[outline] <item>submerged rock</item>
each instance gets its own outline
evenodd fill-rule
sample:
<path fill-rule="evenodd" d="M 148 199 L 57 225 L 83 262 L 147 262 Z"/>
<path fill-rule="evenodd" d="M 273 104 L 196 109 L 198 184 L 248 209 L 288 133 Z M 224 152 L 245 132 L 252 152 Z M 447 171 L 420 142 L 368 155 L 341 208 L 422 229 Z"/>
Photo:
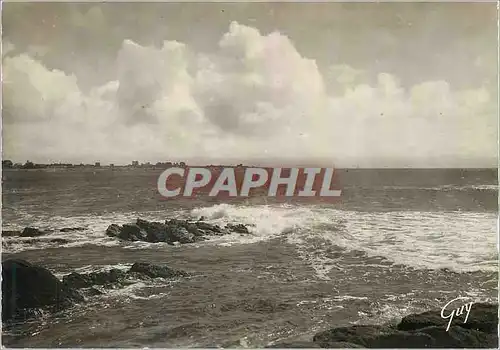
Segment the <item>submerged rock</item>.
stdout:
<path fill-rule="evenodd" d="M 75 289 L 90 288 L 94 286 L 102 286 L 112 288 L 131 284 L 137 282 L 137 279 L 141 280 L 159 278 L 171 278 L 189 276 L 186 272 L 173 269 L 165 265 L 157 265 L 146 263 L 135 262 L 128 271 L 113 269 L 106 271 L 94 272 L 83 274 L 74 272 L 68 275 L 63 277 L 63 282 L 67 287 Z"/>
<path fill-rule="evenodd" d="M 66 227 L 68 228 L 64 228 L 60 229 L 60 232 L 66 232 L 81 231 L 85 230 L 85 228 L 79 227 Z"/>
<path fill-rule="evenodd" d="M 37 237 L 45 234 L 47 233 L 36 228 L 28 227 L 26 227 L 21 233 L 20 237 Z"/>
<path fill-rule="evenodd" d="M 119 225 L 115 224 L 111 224 L 106 230 L 106 235 L 110 237 L 118 237 L 119 233 L 120 235 L 121 228 Z"/>
<path fill-rule="evenodd" d="M 183 277 L 188 276 L 188 273 L 178 270 L 172 269 L 165 265 L 154 265 L 154 264 L 135 262 L 128 272 L 129 274 L 134 273 L 143 274 L 151 278 L 166 278 Z"/>
<path fill-rule="evenodd" d="M 66 239 L 60 238 L 45 239 L 35 238 L 31 238 L 33 239 L 27 239 L 16 242 L 24 245 L 36 244 L 41 243 L 47 243 L 66 244 L 70 242 L 70 241 Z"/>
<path fill-rule="evenodd" d="M 64 284 L 48 270 L 40 266 L 34 265 L 24 260 L 10 259 L 2 262 L 2 320 L 7 320 L 14 317 L 28 309 L 49 308 L 53 310 L 58 310 L 66 308 L 70 306 L 75 302 L 83 301 L 83 297 L 77 292 Z"/>
<path fill-rule="evenodd" d="M 50 239 L 49 242 L 51 243 L 66 244 L 70 242 L 69 240 L 60 238 L 53 238 L 55 239 Z"/>
<path fill-rule="evenodd" d="M 238 233 L 248 234 L 250 233 L 248 229 L 245 225 L 241 224 L 234 225 L 228 224 L 225 226 L 227 227 L 225 228 L 229 230 Z"/>
<path fill-rule="evenodd" d="M 63 277 L 63 283 L 68 286 L 75 289 L 91 287 L 95 285 L 108 285 L 116 283 L 123 283 L 126 273 L 118 269 L 110 269 L 112 270 L 101 272 L 94 272 L 86 274 L 82 274 L 74 272 L 68 275 Z"/>

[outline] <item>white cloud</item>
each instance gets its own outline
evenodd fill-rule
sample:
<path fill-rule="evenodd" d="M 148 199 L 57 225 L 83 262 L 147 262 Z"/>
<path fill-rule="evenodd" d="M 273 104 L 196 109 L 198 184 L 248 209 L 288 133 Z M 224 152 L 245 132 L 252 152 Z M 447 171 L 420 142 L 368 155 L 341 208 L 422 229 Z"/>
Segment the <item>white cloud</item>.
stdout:
<path fill-rule="evenodd" d="M 115 61 L 116 79 L 85 93 L 80 90 L 76 78 L 61 71 L 49 69 L 26 54 L 4 58 L 4 157 L 22 160 L 44 161 L 48 160 L 122 162 L 138 159 L 148 161 L 201 157 L 242 159 L 269 157 L 280 158 L 303 158 L 318 157 L 332 159 L 341 164 L 352 165 L 352 159 L 405 158 L 410 166 L 414 158 L 438 157 L 493 158 L 496 154 L 496 117 L 495 102 L 487 90 L 481 87 L 468 91 L 456 91 L 445 81 L 426 82 L 404 90 L 394 76 L 380 73 L 376 84 L 359 83 L 363 73 L 349 66 L 335 66 L 325 75 L 344 85 L 345 91 L 339 95 L 328 95 L 322 75 L 314 60 L 302 57 L 288 38 L 278 33 L 262 35 L 254 28 L 232 23 L 213 54 L 193 53 L 185 44 L 168 41 L 160 48 L 142 46 L 126 39 Z"/>

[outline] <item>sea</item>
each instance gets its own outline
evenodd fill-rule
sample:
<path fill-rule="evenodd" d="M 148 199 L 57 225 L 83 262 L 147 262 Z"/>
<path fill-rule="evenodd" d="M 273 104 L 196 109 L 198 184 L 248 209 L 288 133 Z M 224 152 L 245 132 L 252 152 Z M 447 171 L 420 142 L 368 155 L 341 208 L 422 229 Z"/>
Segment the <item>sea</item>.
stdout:
<path fill-rule="evenodd" d="M 463 296 L 475 301 L 498 302 L 498 175 L 496 169 L 345 169 L 336 171 L 343 194 L 335 203 L 298 202 L 293 199 L 277 202 L 265 196 L 227 200 L 206 197 L 161 199 L 155 186 L 160 169 L 62 169 L 4 170 L 2 174 L 2 230 L 20 230 L 28 226 L 53 232 L 38 238 L 2 237 L 2 258 L 20 258 L 47 268 L 60 278 L 69 273 L 129 268 L 135 261 L 162 264 L 188 272 L 191 276 L 170 280 L 156 279 L 150 283 L 143 282 L 108 291 L 62 312 L 15 324 L 3 324 L 2 343 L 9 347 L 229 347 L 233 348 L 262 347 L 277 342 L 311 339 L 314 334 L 325 329 L 356 324 L 384 324 L 397 322 L 405 315 L 443 306 L 452 299 Z M 137 218 L 158 221 L 174 218 L 198 220 L 202 215 L 207 222 L 218 224 L 237 223 L 248 225 L 251 234 L 232 234 L 193 244 L 171 245 L 164 243 L 121 242 L 104 234 L 108 225 L 134 222 Z M 81 231 L 59 232 L 66 227 L 80 227 Z"/>

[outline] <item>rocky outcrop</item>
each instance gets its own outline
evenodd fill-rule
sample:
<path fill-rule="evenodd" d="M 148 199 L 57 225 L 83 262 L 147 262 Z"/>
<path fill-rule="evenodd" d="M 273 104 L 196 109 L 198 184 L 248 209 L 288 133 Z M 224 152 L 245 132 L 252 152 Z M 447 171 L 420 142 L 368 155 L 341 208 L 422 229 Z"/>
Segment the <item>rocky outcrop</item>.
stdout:
<path fill-rule="evenodd" d="M 15 317 L 30 310 L 37 309 L 61 310 L 70 306 L 75 302 L 83 301 L 83 297 L 76 291 L 66 286 L 48 270 L 40 266 L 35 265 L 23 260 L 11 259 L 2 262 L 2 320 L 7 320 Z"/>
<path fill-rule="evenodd" d="M 448 320 L 440 317 L 441 310 L 434 310 L 406 316 L 396 327 L 367 325 L 359 325 L 335 328 L 318 333 L 313 337 L 313 342 L 323 348 L 351 347 L 344 344 L 348 343 L 367 348 L 423 348 L 427 347 L 442 348 L 497 348 L 498 342 L 497 328 L 498 324 L 498 304 L 473 304 L 467 323 L 463 323 L 463 318 L 456 318 L 447 332 L 446 328 Z"/>
<path fill-rule="evenodd" d="M 359 345 L 366 348 L 391 348 L 400 347 L 403 343 L 405 348 L 409 342 L 417 348 L 422 348 L 431 346 L 432 340 L 430 336 L 424 334 L 418 333 L 413 334 L 408 332 L 400 331 L 381 326 L 363 325 L 357 325 L 355 326 L 334 328 L 330 330 L 319 333 L 314 336 L 313 341 L 323 348 L 333 348 L 335 343 L 345 342 Z"/>
<path fill-rule="evenodd" d="M 136 262 L 132 266 L 128 271 L 116 269 L 111 269 L 107 271 L 95 272 L 84 274 L 74 272 L 63 277 L 63 284 L 69 288 L 76 289 L 90 288 L 96 286 L 101 286 L 111 288 L 119 287 L 135 283 L 138 280 L 147 280 L 157 278 L 172 278 L 189 276 L 186 272 L 173 269 L 165 265 L 157 265 L 153 264 Z"/>
<path fill-rule="evenodd" d="M 150 280 L 156 278 L 173 278 L 189 276 L 186 272 L 173 269 L 168 266 L 137 262 L 127 271 L 112 269 L 105 271 L 82 274 L 74 272 L 64 276 L 62 281 L 44 267 L 35 265 L 23 260 L 11 259 L 2 262 L 2 321 L 27 317 L 35 317 L 43 311 L 58 311 L 69 307 L 78 302 L 84 302 L 86 297 L 96 296 L 105 293 L 94 286 L 116 289 L 143 280 Z"/>
<path fill-rule="evenodd" d="M 468 329 L 473 329 L 488 333 L 496 332 L 498 325 L 498 308 L 491 304 L 481 303 L 477 303 L 472 305 L 468 319 L 466 323 L 463 323 L 463 317 L 454 317 L 450 328 L 457 326 Z M 449 320 L 441 317 L 441 311 L 434 310 L 416 314 L 412 314 L 404 317 L 398 325 L 397 328 L 401 330 L 409 331 L 423 328 L 431 326 L 446 327 Z"/>
<path fill-rule="evenodd" d="M 228 225 L 224 228 L 201 220 L 195 221 L 173 219 L 167 220 L 163 223 L 159 222 L 152 222 L 138 218 L 134 224 L 126 224 L 121 226 L 114 224 L 110 225 L 106 231 L 106 235 L 118 238 L 125 241 L 143 241 L 151 243 L 165 242 L 172 245 L 176 243 L 184 244 L 193 243 L 205 240 L 210 236 L 218 236 L 233 233 L 248 234 L 249 232 L 246 226 L 242 224 L 234 225 Z"/>
<path fill-rule="evenodd" d="M 137 219 L 135 223 L 119 225 L 115 224 L 111 224 L 106 230 L 106 235 L 110 237 L 117 238 L 124 241 L 135 242 L 140 241 L 152 243 L 164 242 L 171 245 L 178 244 L 188 244 L 203 241 L 207 239 L 211 236 L 219 236 L 233 233 L 244 234 L 250 234 L 246 224 L 229 224 L 222 228 L 219 225 L 207 223 L 202 217 L 196 221 L 172 219 L 161 222 L 154 222 L 141 219 Z M 2 231 L 2 236 L 7 237 L 19 236 L 25 238 L 29 237 L 36 238 L 51 232 L 31 227 L 27 227 L 22 231 Z M 59 232 L 66 233 L 86 230 L 81 227 L 66 227 L 58 230 Z M 45 242 L 64 244 L 69 242 L 62 238 L 55 238 Z M 39 242 L 34 240 L 30 241 L 25 241 L 22 242 L 27 244 Z"/>

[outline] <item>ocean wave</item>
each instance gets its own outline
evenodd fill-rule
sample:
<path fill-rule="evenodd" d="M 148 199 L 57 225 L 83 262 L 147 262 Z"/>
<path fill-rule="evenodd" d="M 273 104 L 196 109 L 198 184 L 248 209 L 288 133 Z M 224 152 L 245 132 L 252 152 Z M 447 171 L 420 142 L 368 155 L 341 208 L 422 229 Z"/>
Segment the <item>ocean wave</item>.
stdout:
<path fill-rule="evenodd" d="M 318 207 L 271 206 L 247 207 L 223 204 L 212 207 L 195 209 L 192 213 L 194 217 L 202 215 L 217 222 L 224 223 L 235 221 L 253 225 L 250 230 L 256 235 L 252 238 L 237 236 L 230 236 L 217 238 L 222 244 L 249 243 L 282 235 L 286 235 L 288 242 L 297 246 L 304 259 L 311 260 L 318 274 L 325 276 L 331 268 L 339 268 L 335 260 L 321 253 L 321 247 L 315 243 L 318 239 L 351 250 L 363 251 L 369 256 L 381 256 L 397 264 L 408 265 L 415 268 L 448 269 L 463 271 L 485 270 L 492 271 L 497 268 L 496 251 L 496 217 L 493 213 L 451 212 L 393 212 L 375 213 L 340 210 Z M 311 250 L 308 246 L 314 244 L 315 254 L 311 255 Z"/>
<path fill-rule="evenodd" d="M 74 247 L 88 245 L 122 246 L 129 249 L 148 249 L 162 244 L 139 242 L 121 242 L 105 235 L 106 227 L 112 223 L 121 224 L 134 221 L 138 216 L 145 219 L 162 221 L 167 218 L 180 217 L 197 219 L 203 216 L 207 222 L 221 225 L 239 223 L 248 225 L 250 235 L 230 234 L 211 238 L 207 241 L 189 245 L 194 248 L 208 244 L 226 246 L 255 243 L 282 237 L 289 243 L 297 247 L 298 255 L 315 269 L 318 276 L 326 279 L 331 269 L 341 269 L 337 258 L 330 255 L 330 246 L 340 247 L 347 251 L 361 251 L 369 257 L 374 256 L 382 257 L 391 262 L 419 269 L 437 269 L 446 268 L 457 271 L 495 271 L 497 267 L 497 219 L 495 213 L 453 212 L 418 212 L 412 211 L 372 212 L 344 211 L 320 206 L 268 205 L 251 206 L 223 204 L 196 208 L 189 211 L 180 210 L 170 213 L 160 212 L 136 213 L 110 213 L 99 216 L 57 217 L 38 217 L 28 216 L 16 226 L 8 226 L 3 229 L 20 229 L 23 225 L 55 230 L 49 234 L 36 238 L 3 237 L 3 250 L 9 252 L 52 247 Z M 82 231 L 58 232 L 60 227 L 81 227 Z"/>

